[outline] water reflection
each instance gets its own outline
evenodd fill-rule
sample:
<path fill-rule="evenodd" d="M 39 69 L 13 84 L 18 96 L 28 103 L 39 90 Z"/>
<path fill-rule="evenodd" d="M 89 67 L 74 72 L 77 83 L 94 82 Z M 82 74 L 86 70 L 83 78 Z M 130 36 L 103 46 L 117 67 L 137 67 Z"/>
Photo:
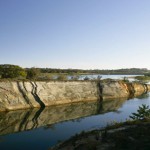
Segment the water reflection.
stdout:
<path fill-rule="evenodd" d="M 0 135 L 3 135 L 12 133 L 17 132 L 30 130 L 41 127 L 41 126 L 45 126 L 45 130 L 47 128 L 54 128 L 54 124 L 56 123 L 74 119 L 77 121 L 81 121 L 82 116 L 83 117 L 90 116 L 96 114 L 100 114 L 111 111 L 115 111 L 119 108 L 120 108 L 126 99 L 118 99 L 114 100 L 109 100 L 102 103 L 98 103 L 97 101 L 91 102 L 84 102 L 71 104 L 55 106 L 47 107 L 43 110 L 42 110 L 35 108 L 36 109 L 20 110 L 16 111 L 4 112 L 0 113 Z M 81 119 L 76 119 L 78 118 L 80 118 Z"/>
<path fill-rule="evenodd" d="M 34 150 L 32 149 L 41 150 L 47 150 L 51 147 L 57 144 L 58 142 L 63 141 L 68 139 L 72 136 L 83 131 L 86 131 L 94 129 L 102 128 L 115 121 L 124 121 L 128 118 L 131 113 L 136 112 L 139 106 L 143 104 L 150 105 L 150 98 L 147 94 L 140 99 L 141 97 L 128 100 L 123 99 L 106 101 L 100 104 L 96 102 L 78 103 L 70 105 L 66 105 L 56 106 L 46 108 L 40 113 L 39 109 L 26 110 L 22 111 L 15 111 L 4 113 L 0 113 L 0 149 L 5 150 L 10 150 L 8 149 L 17 150 Z"/>
<path fill-rule="evenodd" d="M 137 99 L 144 99 L 149 97 L 149 93 L 145 93 L 137 97 Z"/>

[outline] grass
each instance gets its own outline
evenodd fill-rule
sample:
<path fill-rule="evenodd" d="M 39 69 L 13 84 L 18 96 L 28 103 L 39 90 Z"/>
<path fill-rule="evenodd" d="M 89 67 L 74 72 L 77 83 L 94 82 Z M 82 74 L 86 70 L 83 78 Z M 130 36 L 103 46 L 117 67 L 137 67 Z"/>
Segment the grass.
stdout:
<path fill-rule="evenodd" d="M 150 76 L 136 76 L 135 79 L 142 81 L 149 81 L 150 80 Z"/>

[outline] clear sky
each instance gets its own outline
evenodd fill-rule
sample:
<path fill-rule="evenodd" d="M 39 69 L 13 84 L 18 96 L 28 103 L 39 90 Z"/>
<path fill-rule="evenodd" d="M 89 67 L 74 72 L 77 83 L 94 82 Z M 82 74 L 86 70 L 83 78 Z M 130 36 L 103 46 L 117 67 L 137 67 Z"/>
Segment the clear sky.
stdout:
<path fill-rule="evenodd" d="M 0 64 L 15 64 L 24 67 L 38 67 L 61 68 L 101 69 L 136 68 L 146 68 L 150 69 L 150 0 L 0 0 Z"/>

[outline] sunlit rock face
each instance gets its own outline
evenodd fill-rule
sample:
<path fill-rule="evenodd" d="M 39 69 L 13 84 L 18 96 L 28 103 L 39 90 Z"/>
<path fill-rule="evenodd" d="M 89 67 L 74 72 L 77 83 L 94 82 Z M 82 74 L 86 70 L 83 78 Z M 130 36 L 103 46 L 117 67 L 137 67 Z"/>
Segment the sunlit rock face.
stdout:
<path fill-rule="evenodd" d="M 134 96 L 138 96 L 146 92 L 147 92 L 147 86 L 139 83 L 132 83 L 134 90 L 135 91 Z"/>
<path fill-rule="evenodd" d="M 76 119 L 80 118 L 97 114 L 106 113 L 104 112 L 114 111 L 118 109 L 124 103 L 125 99 L 117 99 L 115 100 L 109 100 L 105 102 L 100 103 L 96 101 L 86 102 L 84 102 L 69 104 L 54 106 L 46 107 L 43 109 L 36 108 L 32 109 L 21 110 L 5 112 L 1 112 L 0 115 L 0 135 L 3 135 L 18 132 L 25 131 L 33 129 L 40 127 L 45 126 L 45 128 L 49 128 L 54 127 L 53 124 L 64 121 L 69 120 Z"/>
<path fill-rule="evenodd" d="M 96 100 L 98 99 L 97 84 L 94 82 L 46 82 L 48 83 L 42 82 L 37 82 L 37 92 L 40 99 L 44 102 L 45 106 L 47 106 L 59 104 L 70 103 L 74 102 L 87 101 Z"/>
<path fill-rule="evenodd" d="M 78 102 L 99 101 L 104 101 L 108 99 L 122 98 L 125 97 L 125 98 L 137 96 L 142 94 L 148 91 L 150 91 L 150 86 L 138 83 L 127 83 L 120 81 L 101 82 L 97 81 L 59 81 L 39 82 L 35 82 L 31 81 L 25 82 L 20 82 L 22 81 L 16 82 L 7 81 L 5 82 L 0 82 L 0 111 L 5 111 L 21 109 L 26 109 L 31 108 L 42 107 L 61 104 L 71 103 Z"/>
<path fill-rule="evenodd" d="M 29 108 L 36 107 L 40 107 L 40 105 L 35 99 L 32 93 L 33 88 L 29 81 L 28 83 L 21 82 L 10 82 L 6 81 L 8 82 L 0 82 L 0 111 L 7 110 L 13 110 Z"/>
<path fill-rule="evenodd" d="M 147 88 L 149 92 L 150 90 L 150 84 L 147 84 Z"/>
<path fill-rule="evenodd" d="M 108 99 L 120 98 L 127 97 L 129 96 L 129 92 L 127 84 L 123 82 L 118 82 L 120 81 L 116 82 L 112 81 L 111 82 L 105 83 L 103 85 L 103 94 L 102 92 L 103 96 L 103 100 Z"/>

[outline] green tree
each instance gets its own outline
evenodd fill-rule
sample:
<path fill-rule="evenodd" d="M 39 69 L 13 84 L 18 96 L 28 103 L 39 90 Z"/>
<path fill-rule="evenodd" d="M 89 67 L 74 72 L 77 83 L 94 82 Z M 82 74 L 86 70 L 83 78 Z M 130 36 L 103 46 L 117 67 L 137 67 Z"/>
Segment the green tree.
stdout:
<path fill-rule="evenodd" d="M 149 119 L 150 117 L 150 111 L 149 106 L 147 106 L 144 104 L 141 105 L 143 106 L 139 106 L 139 110 L 138 108 L 137 113 L 132 113 L 131 117 L 130 115 L 129 117 L 134 120 L 136 120 Z"/>
<path fill-rule="evenodd" d="M 33 68 L 35 67 L 28 69 L 27 70 L 27 79 L 37 79 L 38 75 L 39 77 L 40 71 L 38 68 Z"/>
<path fill-rule="evenodd" d="M 26 73 L 25 69 L 21 68 L 20 66 L 14 65 L 4 64 L 6 65 L 0 65 L 0 72 L 1 78 L 16 78 L 21 77 L 25 78 L 26 77 Z"/>

